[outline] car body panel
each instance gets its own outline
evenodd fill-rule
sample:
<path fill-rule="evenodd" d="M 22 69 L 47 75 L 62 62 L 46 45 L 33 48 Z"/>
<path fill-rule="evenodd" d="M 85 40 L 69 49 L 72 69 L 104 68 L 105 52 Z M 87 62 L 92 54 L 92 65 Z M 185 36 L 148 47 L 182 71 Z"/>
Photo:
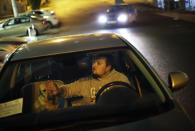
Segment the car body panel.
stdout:
<path fill-rule="evenodd" d="M 116 122 L 115 124 L 107 125 L 105 127 L 101 128 L 96 127 L 93 123 L 94 119 L 91 119 L 87 116 L 90 112 L 90 117 L 91 115 L 92 117 L 92 113 L 89 109 L 89 112 L 83 112 L 84 108 L 78 112 L 74 110 L 76 112 L 69 110 L 62 112 L 52 112 L 50 113 L 46 112 L 42 114 L 30 114 L 26 115 L 26 116 L 22 114 L 14 116 L 12 119 L 6 118 L 5 119 L 5 120 L 0 119 L 0 122 L 4 125 L 11 125 L 17 129 L 27 129 L 32 128 L 34 129 L 39 128 L 39 130 L 44 129 L 46 129 L 43 127 L 47 127 L 47 129 L 54 130 L 62 130 L 62 128 L 66 130 L 88 130 L 101 131 L 126 130 L 141 131 L 145 130 L 160 131 L 165 131 L 163 130 L 170 131 L 176 130 L 181 131 L 186 130 L 190 131 L 194 131 L 194 125 L 178 107 L 174 107 L 174 108 L 168 111 L 156 116 L 152 116 L 141 120 L 136 120 L 129 122 L 125 121 L 121 122 L 119 120 L 124 118 L 120 118 L 117 120 L 113 119 L 111 120 Z M 58 128 L 54 127 L 52 129 L 52 125 L 47 124 L 52 121 L 55 123 L 64 123 L 64 128 L 63 126 Z M 103 122 L 104 123 L 108 122 L 105 117 L 104 119 L 106 120 L 100 119 L 96 119 L 95 121 Z M 98 129 L 92 129 L 94 128 L 89 126 L 92 125 Z M 106 113 L 102 111 L 102 117 Z M 98 113 L 93 115 L 97 115 L 101 113 L 100 112 Z M 85 121 L 81 121 L 81 119 L 84 120 L 85 118 Z M 24 119 L 19 119 L 19 118 L 23 118 Z M 131 117 L 130 115 L 127 116 Z M 116 124 L 118 122 L 117 121 L 120 123 Z M 80 117 L 80 119 L 77 118 Z"/>
<path fill-rule="evenodd" d="M 4 59 L 11 53 L 19 46 L 23 44 L 29 43 L 27 42 L 29 41 L 25 38 L 19 37 L 3 37 L 5 38 L 0 38 L 0 62 L 3 63 Z"/>
<path fill-rule="evenodd" d="M 3 38 L 0 38 L 0 49 L 8 52 L 11 52 L 19 46 L 23 44 L 29 43 L 27 42 L 29 41 L 25 38 L 17 37 L 7 37 Z"/>
<path fill-rule="evenodd" d="M 163 113 L 159 115 L 144 119 L 145 120 L 136 121 L 131 123 L 127 123 L 111 127 L 109 127 L 101 129 L 93 130 L 96 131 L 100 131 L 102 130 L 107 131 L 120 130 L 124 130 L 141 131 L 145 130 L 152 131 L 185 131 L 183 130 L 193 131 L 195 127 L 193 125 L 192 121 L 189 120 L 183 112 L 180 111 L 182 110 L 177 107 L 175 107 L 175 108 L 167 112 Z"/>

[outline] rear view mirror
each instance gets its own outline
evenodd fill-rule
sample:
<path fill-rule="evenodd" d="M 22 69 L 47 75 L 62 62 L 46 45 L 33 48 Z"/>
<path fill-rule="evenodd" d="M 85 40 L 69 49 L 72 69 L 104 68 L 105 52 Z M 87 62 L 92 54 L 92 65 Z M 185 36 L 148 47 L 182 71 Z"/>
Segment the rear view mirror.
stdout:
<path fill-rule="evenodd" d="M 40 81 L 38 82 L 34 82 L 27 85 L 23 88 L 24 106 L 23 111 L 27 113 L 27 112 L 38 113 L 42 111 L 50 111 L 60 109 L 60 103 L 56 103 L 58 99 L 61 103 L 62 102 L 62 98 L 61 100 L 59 96 L 57 100 L 57 93 L 56 96 L 56 101 L 55 101 L 53 96 L 50 98 L 47 93 L 53 93 L 57 91 L 57 89 L 56 85 L 51 84 L 54 82 L 46 81 Z M 58 84 L 62 84 L 61 81 L 55 80 L 54 81 Z M 51 102 L 53 103 L 50 103 Z"/>
<path fill-rule="evenodd" d="M 187 74 L 183 72 L 171 72 L 170 74 L 169 72 L 168 80 L 170 89 L 173 91 L 180 89 L 186 86 L 189 80 L 189 78 Z"/>

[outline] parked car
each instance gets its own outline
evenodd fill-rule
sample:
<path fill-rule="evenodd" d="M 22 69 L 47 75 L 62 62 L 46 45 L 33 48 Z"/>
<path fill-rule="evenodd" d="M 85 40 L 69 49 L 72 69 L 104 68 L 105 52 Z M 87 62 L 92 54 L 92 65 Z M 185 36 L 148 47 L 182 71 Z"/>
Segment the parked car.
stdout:
<path fill-rule="evenodd" d="M 136 48 L 121 36 L 114 34 L 82 34 L 84 35 L 62 36 L 27 44 L 22 46 L 9 56 L 2 68 L 0 72 L 0 129 L 17 130 L 29 129 L 34 130 L 93 130 L 133 130 L 140 131 L 144 130 L 163 131 L 185 130 L 190 131 L 194 131 L 194 127 L 188 116 L 174 98 L 172 92 L 185 86 L 188 82 L 188 76 L 183 72 L 171 72 L 169 75 L 169 86 L 166 85 L 145 58 L 140 54 Z M 122 82 L 117 80 L 99 87 L 98 91 L 94 90 L 90 83 L 81 88 L 91 94 L 90 98 L 95 97 L 93 104 L 81 104 L 85 101 L 85 97 L 79 93 L 68 98 L 63 96 L 67 93 L 68 88 L 65 85 L 89 76 L 97 81 L 101 81 L 103 79 L 95 79 L 98 77 L 92 75 L 92 63 L 101 55 L 109 55 L 112 59 L 112 68 L 126 76 L 131 83 Z M 49 92 L 56 94 L 56 97 L 49 97 Z M 79 82 L 74 88 L 81 89 Z M 101 60 L 95 65 L 101 64 Z M 89 90 L 85 90 L 88 87 L 92 88 Z M 50 105 L 56 105 L 52 107 L 49 109 Z M 34 109 L 39 109 L 38 111 Z"/>
<path fill-rule="evenodd" d="M 26 13 L 25 13 L 22 15 L 31 16 L 33 18 L 41 17 L 47 20 L 46 21 L 48 24 L 49 22 L 50 27 L 59 26 L 60 23 L 56 16 L 54 11 L 50 11 L 40 10 L 33 10 L 31 11 L 30 11 Z"/>
<path fill-rule="evenodd" d="M 18 17 L 14 17 L 9 19 L 4 22 L 0 28 L 0 37 L 11 36 L 24 36 L 29 35 L 29 28 L 32 29 L 33 33 L 35 36 L 40 34 L 45 31 L 48 27 L 48 25 L 44 19 L 40 20 L 31 18 L 31 17 L 24 16 L 20 16 Z"/>
<path fill-rule="evenodd" d="M 126 25 L 130 23 L 135 23 L 136 21 L 137 13 L 136 9 L 131 6 L 132 5 L 124 4 L 115 4 L 117 5 L 113 5 L 107 9 L 105 13 L 99 15 L 98 18 L 98 22 L 101 24 L 106 26 L 107 25 Z"/>
<path fill-rule="evenodd" d="M 19 46 L 23 44 L 29 43 L 27 42 L 29 41 L 25 38 L 19 37 L 7 37 L 3 38 L 0 38 L 0 69 L 6 57 L 10 54 Z"/>

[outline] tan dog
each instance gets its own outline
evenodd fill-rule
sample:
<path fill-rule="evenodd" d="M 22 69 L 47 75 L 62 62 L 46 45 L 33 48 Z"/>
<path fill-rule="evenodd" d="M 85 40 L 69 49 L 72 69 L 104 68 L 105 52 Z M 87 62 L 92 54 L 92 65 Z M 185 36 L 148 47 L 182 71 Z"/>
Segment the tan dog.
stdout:
<path fill-rule="evenodd" d="M 46 81 L 42 82 L 38 82 L 36 85 L 39 89 L 39 93 L 38 98 L 35 102 L 34 106 L 35 110 L 35 112 L 46 111 L 57 110 L 59 106 L 59 95 L 60 93 L 56 83 L 55 83 L 52 81 Z"/>

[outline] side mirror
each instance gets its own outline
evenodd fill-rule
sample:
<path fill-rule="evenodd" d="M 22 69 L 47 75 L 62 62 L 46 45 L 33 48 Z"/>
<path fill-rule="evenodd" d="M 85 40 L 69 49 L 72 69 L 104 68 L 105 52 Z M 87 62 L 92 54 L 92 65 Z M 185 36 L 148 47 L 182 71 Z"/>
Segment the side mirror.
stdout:
<path fill-rule="evenodd" d="M 180 89 L 184 87 L 188 84 L 189 78 L 187 74 L 183 72 L 170 72 L 168 76 L 168 80 L 169 86 L 172 91 L 175 91 Z"/>
<path fill-rule="evenodd" d="M 66 104 L 65 102 L 63 98 L 62 100 L 59 96 L 62 90 L 59 90 L 59 85 L 63 85 L 63 82 L 59 80 L 53 80 L 51 81 L 47 80 L 45 81 L 39 81 L 30 83 L 24 86 L 22 89 L 24 101 L 22 102 L 24 103 L 23 110 L 24 113 L 38 113 L 42 111 L 50 111 L 57 110 L 68 106 Z M 58 96 L 49 97 L 49 95 L 54 95 L 52 94 L 56 91 L 60 92 Z M 54 103 L 53 98 L 56 97 L 56 100 L 59 100 L 58 102 L 56 101 Z M 50 103 L 51 97 L 53 103 Z"/>
<path fill-rule="evenodd" d="M 2 27 L 3 29 L 5 26 L 5 24 L 3 24 Z"/>
<path fill-rule="evenodd" d="M 8 22 L 4 22 L 6 23 L 3 23 L 2 28 L 6 28 L 4 27 L 8 26 Z"/>

